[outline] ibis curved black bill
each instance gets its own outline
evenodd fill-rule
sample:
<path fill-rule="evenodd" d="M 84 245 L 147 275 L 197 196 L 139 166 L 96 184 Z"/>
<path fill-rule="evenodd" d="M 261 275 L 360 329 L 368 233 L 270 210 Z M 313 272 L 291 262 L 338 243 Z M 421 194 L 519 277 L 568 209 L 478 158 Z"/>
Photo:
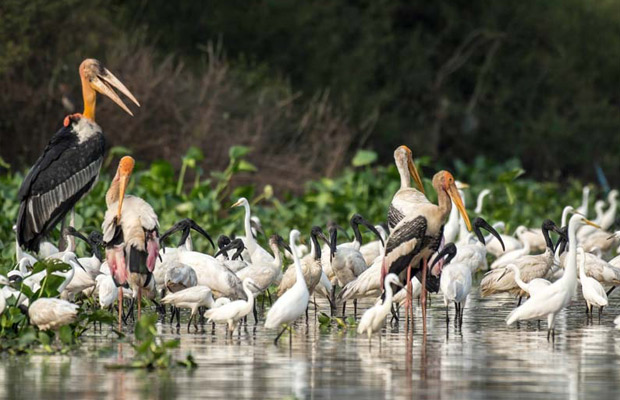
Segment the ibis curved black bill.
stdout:
<path fill-rule="evenodd" d="M 220 248 L 216 253 L 214 257 L 218 257 L 219 255 L 223 254 L 227 257 L 227 252 L 234 249 L 235 250 L 236 250 L 235 256 L 237 253 L 241 254 L 245 248 L 245 246 L 242 240 L 243 239 L 238 238 L 231 241 L 226 245 Z"/>
<path fill-rule="evenodd" d="M 476 217 L 473 222 L 473 228 L 476 235 L 478 239 L 481 243 L 486 244 L 484 236 L 481 231 L 482 228 L 494 236 L 500 243 L 504 252 L 505 250 L 505 246 L 500 234 L 490 225 L 487 221 L 480 217 Z"/>
<path fill-rule="evenodd" d="M 442 259 L 445 257 L 445 263 L 450 263 L 457 253 L 457 249 L 454 243 L 450 242 L 450 243 L 445 244 L 443 248 L 437 253 L 431 265 L 431 269 Z"/>

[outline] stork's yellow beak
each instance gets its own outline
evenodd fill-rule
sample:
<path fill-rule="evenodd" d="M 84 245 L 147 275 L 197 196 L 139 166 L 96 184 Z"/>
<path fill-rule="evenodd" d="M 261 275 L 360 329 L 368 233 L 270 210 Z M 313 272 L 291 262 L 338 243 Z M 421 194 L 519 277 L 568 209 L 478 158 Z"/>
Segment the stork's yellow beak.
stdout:
<path fill-rule="evenodd" d="M 463 218 L 466 224 L 468 231 L 471 231 L 472 229 L 471 223 L 468 216 L 462 199 L 459 193 L 456 185 L 452 176 L 449 172 L 445 171 L 446 176 L 445 179 L 446 182 L 451 182 L 446 186 L 446 191 L 450 198 L 456 206 L 459 212 Z"/>
<path fill-rule="evenodd" d="M 234 203 L 231 207 L 232 208 L 236 207 L 241 206 L 243 202 L 241 201 L 243 200 L 238 200 L 238 201 Z"/>
<path fill-rule="evenodd" d="M 408 151 L 408 155 L 407 160 L 408 167 L 410 174 L 413 178 L 417 185 L 419 190 L 424 194 L 425 192 L 423 182 L 421 176 L 418 171 L 413 160 L 412 152 L 411 151 L 408 147 L 404 146 Z"/>

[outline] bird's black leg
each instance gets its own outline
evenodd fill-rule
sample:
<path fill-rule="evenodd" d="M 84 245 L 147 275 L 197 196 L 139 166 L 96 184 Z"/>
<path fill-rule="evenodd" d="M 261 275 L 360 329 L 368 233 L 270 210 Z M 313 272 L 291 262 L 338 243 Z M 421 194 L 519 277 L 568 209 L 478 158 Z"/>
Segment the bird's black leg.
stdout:
<path fill-rule="evenodd" d="M 174 319 L 176 315 L 176 311 L 175 307 L 171 305 L 171 318 L 169 324 L 172 324 L 174 321 Z"/>
<path fill-rule="evenodd" d="M 446 305 L 446 325 L 448 328 L 449 324 L 449 305 Z"/>
<path fill-rule="evenodd" d="M 305 312 L 306 320 L 306 325 L 308 325 L 309 321 L 309 304 L 306 308 Z"/>
<path fill-rule="evenodd" d="M 357 318 L 357 299 L 354 299 L 353 303 L 354 305 L 354 318 Z"/>
<path fill-rule="evenodd" d="M 604 307 L 599 307 L 598 317 L 599 323 L 600 324 L 601 319 L 601 315 Z"/>
<path fill-rule="evenodd" d="M 193 311 L 190 315 L 190 316 L 187 327 L 187 331 L 189 334 L 190 330 L 190 327 L 193 316 L 194 318 L 194 314 Z"/>
<path fill-rule="evenodd" d="M 331 316 L 333 317 L 336 311 L 336 303 L 335 292 L 336 290 L 335 285 L 332 286 L 330 306 Z"/>
<path fill-rule="evenodd" d="M 607 297 L 608 296 L 615 290 L 616 286 L 612 286 L 607 292 L 606 295 L 607 293 Z"/>
<path fill-rule="evenodd" d="M 346 308 L 346 302 L 347 301 L 343 302 L 342 313 L 343 318 L 345 316 Z"/>
<path fill-rule="evenodd" d="M 282 335 L 288 328 L 288 326 L 286 326 L 276 337 L 274 341 L 274 345 L 278 346 L 277 345 L 277 343 L 279 339 Z"/>
<path fill-rule="evenodd" d="M 518 308 L 521 304 L 522 298 L 522 296 L 519 296 L 517 306 Z"/>
<path fill-rule="evenodd" d="M 398 323 L 399 319 L 399 317 L 396 309 L 396 307 L 394 303 L 392 303 L 391 307 L 391 311 L 392 317 L 390 321 L 390 323 L 391 325 L 394 320 Z"/>
<path fill-rule="evenodd" d="M 254 302 L 253 309 L 253 314 L 255 322 L 255 325 L 257 325 L 258 321 L 257 314 L 257 310 L 256 305 Z"/>
<path fill-rule="evenodd" d="M 269 300 L 269 304 L 271 307 L 273 303 L 272 302 L 272 298 L 271 298 L 269 289 L 266 290 Z"/>
<path fill-rule="evenodd" d="M 460 315 L 460 319 L 459 323 L 462 328 L 463 319 L 464 309 L 464 305 L 460 305 L 459 308 Z"/>

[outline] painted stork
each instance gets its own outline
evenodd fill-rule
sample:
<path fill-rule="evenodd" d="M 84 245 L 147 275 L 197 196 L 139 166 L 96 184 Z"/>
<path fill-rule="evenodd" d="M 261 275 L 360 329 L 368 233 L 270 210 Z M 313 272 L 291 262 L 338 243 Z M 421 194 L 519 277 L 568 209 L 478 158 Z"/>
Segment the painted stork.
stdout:
<path fill-rule="evenodd" d="M 95 121 L 96 96 L 97 92 L 109 97 L 126 112 L 133 115 L 113 89 L 114 87 L 139 106 L 138 102 L 129 90 L 108 70 L 96 59 L 85 59 L 79 67 L 84 105 L 84 113 L 69 115 L 64 119 L 63 126 L 52 138 L 24 180 L 18 193 L 20 204 L 17 222 L 17 237 L 19 245 L 33 251 L 38 251 L 40 242 L 92 187 L 98 176 L 103 160 L 105 148 L 105 139 L 101 128 Z"/>
<path fill-rule="evenodd" d="M 422 179 L 414 164 L 411 150 L 406 146 L 402 145 L 397 148 L 394 153 L 395 163 L 399 172 L 401 183 L 400 188 L 395 194 L 389 207 L 387 220 L 390 231 L 394 229 L 399 221 L 415 212 L 418 204 L 428 202 L 425 195 Z M 411 187 L 411 177 L 415 180 L 418 189 Z"/>
<path fill-rule="evenodd" d="M 409 286 L 412 273 L 417 273 L 422 270 L 422 300 L 423 322 L 425 326 L 426 304 L 426 298 L 425 287 L 427 283 L 426 274 L 426 260 L 439 248 L 442 238 L 444 225 L 452 207 L 453 201 L 461 214 L 469 230 L 471 230 L 471 224 L 455 183 L 454 177 L 447 171 L 440 171 L 433 176 L 432 184 L 437 194 L 438 204 L 433 204 L 421 194 L 415 198 L 419 201 L 415 206 L 411 206 L 392 230 L 386 243 L 382 274 L 395 273 L 401 278 L 401 282 L 405 283 Z M 390 206 L 393 221 L 395 207 Z M 411 297 L 408 296 L 408 310 L 411 305 Z"/>
<path fill-rule="evenodd" d="M 131 156 L 126 156 L 121 159 L 115 176 L 106 195 L 107 209 L 102 226 L 106 248 L 106 258 L 111 273 L 117 285 L 130 284 L 132 291 L 137 292 L 138 304 L 138 319 L 141 314 L 141 308 L 142 288 L 149 285 L 155 265 L 159 250 L 158 233 L 158 218 L 152 207 L 145 201 L 138 197 L 124 194 L 136 161 Z M 119 331 L 121 322 L 122 306 L 122 288 L 119 288 Z"/>

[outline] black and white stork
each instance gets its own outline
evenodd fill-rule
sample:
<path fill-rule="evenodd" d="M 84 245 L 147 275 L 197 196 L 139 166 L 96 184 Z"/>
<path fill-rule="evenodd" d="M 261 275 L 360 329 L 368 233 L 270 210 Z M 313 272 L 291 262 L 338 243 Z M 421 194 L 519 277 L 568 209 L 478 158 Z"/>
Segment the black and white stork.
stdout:
<path fill-rule="evenodd" d="M 132 157 L 126 156 L 121 159 L 115 176 L 106 195 L 106 203 L 108 207 L 102 224 L 103 238 L 106 245 L 106 258 L 112 276 L 117 286 L 128 283 L 137 294 L 138 308 L 138 318 L 140 318 L 141 308 L 142 289 L 148 287 L 151 280 L 159 250 L 158 223 L 158 218 L 152 207 L 142 199 L 125 193 L 135 162 Z M 122 317 L 122 288 L 119 286 L 119 331 Z"/>
<path fill-rule="evenodd" d="M 133 115 L 112 88 L 117 89 L 139 106 L 138 102 L 129 90 L 108 70 L 96 59 L 85 59 L 79 67 L 84 103 L 84 110 L 82 114 L 73 114 L 66 117 L 62 127 L 51 139 L 45 148 L 43 153 L 31 169 L 21 185 L 18 195 L 20 202 L 17 224 L 17 237 L 19 245 L 31 251 L 38 251 L 40 242 L 92 187 L 97 179 L 103 160 L 105 148 L 105 139 L 101 128 L 95 121 L 96 96 L 97 92 L 109 97 L 129 114 Z"/>
<path fill-rule="evenodd" d="M 440 171 L 433 176 L 432 185 L 437 194 L 438 204 L 433 204 L 424 196 L 418 196 L 415 205 L 410 207 L 391 231 L 385 247 L 382 276 L 392 273 L 397 274 L 403 283 L 410 285 L 412 273 L 416 274 L 422 269 L 422 300 L 423 320 L 425 320 L 426 297 L 425 292 L 426 279 L 425 266 L 430 256 L 438 250 L 443 237 L 443 227 L 454 203 L 461 214 L 469 230 L 471 231 L 471 224 L 455 183 L 454 177 L 447 171 Z M 411 299 L 409 294 L 407 312 L 411 305 Z"/>

